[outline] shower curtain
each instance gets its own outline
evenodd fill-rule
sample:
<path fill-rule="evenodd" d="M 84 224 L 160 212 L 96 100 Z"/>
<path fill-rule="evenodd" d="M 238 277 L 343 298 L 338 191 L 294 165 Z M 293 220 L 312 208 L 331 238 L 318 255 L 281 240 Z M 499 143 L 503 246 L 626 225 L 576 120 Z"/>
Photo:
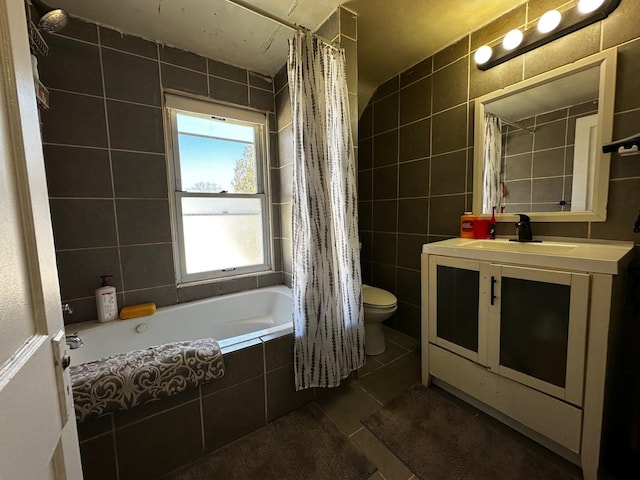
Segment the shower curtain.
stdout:
<path fill-rule="evenodd" d="M 499 118 L 490 114 L 485 114 L 484 164 L 485 165 L 483 177 L 483 204 L 482 213 L 488 214 L 492 213 L 492 209 L 496 207 L 496 212 L 500 212 L 501 194 L 500 186 L 502 174 L 501 160 L 502 154 L 501 123 Z"/>
<path fill-rule="evenodd" d="M 295 349 L 294 362 L 296 389 L 338 386 L 341 380 L 364 364 L 364 331 L 358 230 L 355 162 L 350 125 L 344 51 L 322 42 L 310 33 L 298 32 L 290 42 L 288 72 L 291 101 L 294 143 L 293 205 L 293 281 Z"/>

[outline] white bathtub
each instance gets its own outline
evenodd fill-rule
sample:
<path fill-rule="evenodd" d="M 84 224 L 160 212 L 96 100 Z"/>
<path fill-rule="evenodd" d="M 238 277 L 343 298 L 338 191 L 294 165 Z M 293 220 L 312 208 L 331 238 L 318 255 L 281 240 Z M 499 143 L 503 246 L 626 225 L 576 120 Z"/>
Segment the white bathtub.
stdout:
<path fill-rule="evenodd" d="M 293 331 L 291 290 L 285 286 L 277 286 L 226 295 L 158 309 L 154 315 L 126 320 L 116 320 L 104 323 L 93 321 L 69 325 L 66 329 L 68 334 L 77 332 L 85 346 L 72 350 L 68 349 L 72 364 L 76 365 L 112 355 L 177 341 L 192 340 L 203 338 L 216 338 L 223 349 L 230 345 L 265 335 L 289 333 Z"/>

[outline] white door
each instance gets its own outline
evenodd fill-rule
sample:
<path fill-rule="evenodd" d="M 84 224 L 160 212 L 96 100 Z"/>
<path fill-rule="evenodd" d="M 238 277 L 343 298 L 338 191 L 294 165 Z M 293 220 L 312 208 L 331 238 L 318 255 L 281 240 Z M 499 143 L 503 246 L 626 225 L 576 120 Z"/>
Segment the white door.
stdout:
<path fill-rule="evenodd" d="M 17 0 L 0 0 L 0 478 L 10 480 L 82 480 L 76 427 L 68 387 L 68 375 L 54 359 L 54 352 L 64 355 L 64 334 L 40 135 L 27 34 L 24 2 Z"/>

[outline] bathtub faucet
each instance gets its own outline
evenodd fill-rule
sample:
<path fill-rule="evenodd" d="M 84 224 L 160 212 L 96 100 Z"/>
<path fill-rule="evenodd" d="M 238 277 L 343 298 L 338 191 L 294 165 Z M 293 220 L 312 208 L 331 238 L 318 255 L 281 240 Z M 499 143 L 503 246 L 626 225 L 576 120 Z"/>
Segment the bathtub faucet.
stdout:
<path fill-rule="evenodd" d="M 65 336 L 67 346 L 71 349 L 75 349 L 79 348 L 83 346 L 83 342 L 76 332 L 72 334 L 70 334 Z"/>

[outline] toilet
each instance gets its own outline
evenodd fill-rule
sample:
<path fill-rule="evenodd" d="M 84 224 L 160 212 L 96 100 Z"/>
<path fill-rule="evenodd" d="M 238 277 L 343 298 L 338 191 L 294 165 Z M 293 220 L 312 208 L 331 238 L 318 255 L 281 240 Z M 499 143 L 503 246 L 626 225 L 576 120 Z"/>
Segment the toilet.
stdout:
<path fill-rule="evenodd" d="M 365 338 L 365 351 L 366 355 L 378 355 L 384 352 L 386 349 L 385 339 L 382 328 L 382 322 L 391 317 L 397 309 L 397 298 L 391 293 L 382 289 L 362 284 L 362 294 L 364 310 Z"/>

